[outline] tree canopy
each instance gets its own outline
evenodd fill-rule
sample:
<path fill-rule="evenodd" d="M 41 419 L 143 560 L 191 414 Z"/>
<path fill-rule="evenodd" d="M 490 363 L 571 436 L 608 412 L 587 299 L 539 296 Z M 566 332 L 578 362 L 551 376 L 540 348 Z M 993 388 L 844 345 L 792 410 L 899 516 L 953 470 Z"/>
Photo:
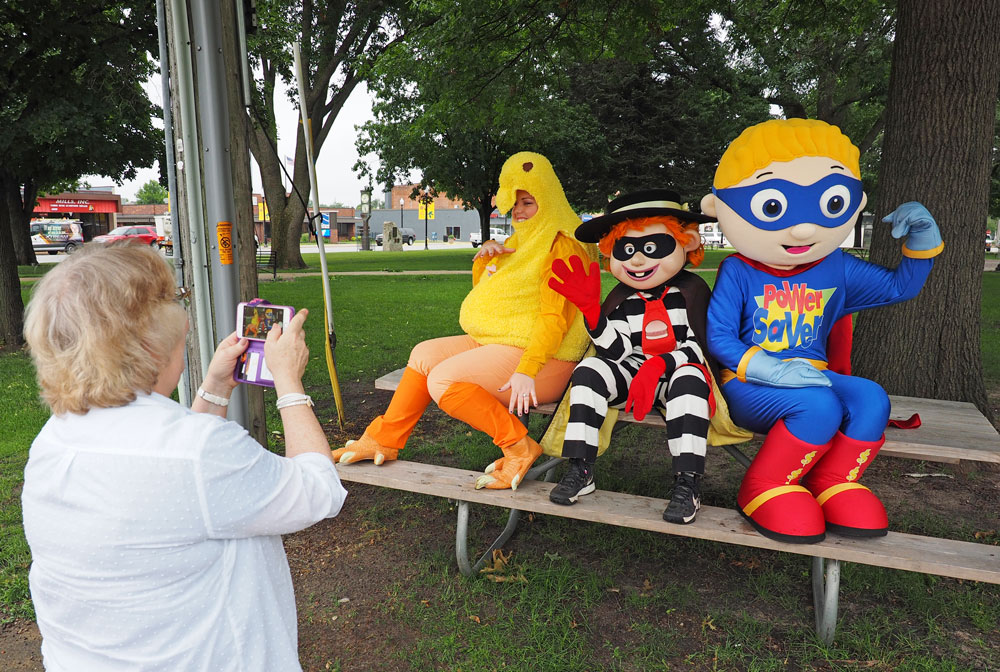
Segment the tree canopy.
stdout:
<path fill-rule="evenodd" d="M 141 186 L 136 195 L 136 200 L 138 204 L 162 204 L 166 203 L 168 196 L 168 192 L 158 181 L 150 180 Z"/>
<path fill-rule="evenodd" d="M 0 5 L 0 157 L 0 303 L 0 344 L 16 345 L 21 342 L 22 307 L 16 264 L 35 262 L 28 235 L 28 224 L 39 190 L 89 174 L 111 175 L 121 182 L 134 178 L 138 167 L 150 166 L 163 149 L 162 132 L 155 130 L 152 119 L 160 114 L 141 86 L 155 68 L 148 54 L 156 50 L 155 10 L 152 3 L 117 2 L 112 0 L 81 0 L 71 3 L 54 0 L 8 0 Z"/>

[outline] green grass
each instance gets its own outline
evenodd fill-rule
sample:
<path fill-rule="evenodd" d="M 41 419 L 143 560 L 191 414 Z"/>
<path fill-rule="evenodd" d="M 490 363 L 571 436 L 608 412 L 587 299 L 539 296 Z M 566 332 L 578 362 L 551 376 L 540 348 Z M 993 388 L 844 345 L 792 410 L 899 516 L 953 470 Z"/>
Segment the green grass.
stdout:
<path fill-rule="evenodd" d="M 0 354 L 0 416 L 3 428 L 0 444 L 0 614 L 5 613 L 9 616 L 33 616 L 28 593 L 27 572 L 30 560 L 30 553 L 24 537 L 21 519 L 20 494 L 27 454 L 27 448 L 50 414 L 39 399 L 33 370 L 26 354 Z"/>
<path fill-rule="evenodd" d="M 364 252 L 331 252 L 327 254 L 328 271 L 333 272 L 384 271 L 390 272 L 434 270 L 470 270 L 472 258 L 477 250 L 468 248 L 459 248 L 450 250 L 412 250 L 400 252 L 386 252 L 379 250 Z M 722 259 L 732 253 L 732 250 L 707 250 L 701 268 L 714 269 Z M 302 257 L 308 268 L 300 271 L 287 270 L 280 273 L 320 271 L 319 253 L 304 253 Z"/>
<path fill-rule="evenodd" d="M 375 615 L 389 628 L 412 634 L 412 641 L 386 665 L 417 669 L 660 670 L 679 669 L 762 670 L 968 670 L 1000 667 L 1000 653 L 990 649 L 1000 610 L 1000 588 L 848 563 L 842 567 L 842 609 L 836 644 L 826 648 L 814 638 L 812 606 L 806 583 L 808 560 L 799 556 L 544 516 L 524 521 L 508 548 L 515 553 L 505 574 L 517 580 L 498 583 L 459 576 L 449 549 L 419 543 L 428 519 L 453 524 L 451 504 L 440 499 L 407 493 L 379 494 L 354 500 L 355 514 L 374 528 L 401 527 L 413 538 L 405 578 L 373 588 L 382 595 Z M 412 346 L 426 338 L 457 333 L 458 307 L 471 282 L 466 275 L 338 276 L 331 281 L 337 338 L 337 366 L 341 380 L 364 384 L 404 363 Z M 27 588 L 29 551 L 23 537 L 19 493 L 28 446 L 48 415 L 38 399 L 30 362 L 24 353 L 0 354 L 0 436 L 0 622 L 33 615 Z M 646 494 L 663 490 L 660 468 L 667 460 L 648 431 L 626 426 L 616 436 L 635 450 L 609 452 L 602 462 L 602 488 Z M 313 358 L 306 375 L 306 388 L 324 403 L 324 418 L 331 417 L 329 386 L 322 358 L 322 286 L 317 276 L 260 284 L 264 299 L 311 309 L 306 334 Z M 415 437 L 407 449 L 413 459 L 430 460 L 445 454 L 458 466 L 477 469 L 496 455 L 490 440 L 451 422 L 433 444 Z M 986 381 L 995 389 L 1000 380 L 1000 275 L 986 272 L 983 283 L 982 339 Z M 476 506 L 469 521 L 473 538 L 490 539 L 505 522 L 504 510 Z M 957 526 L 932 515 L 915 513 L 898 522 L 909 531 L 932 533 Z M 304 609 L 299 616 L 305 623 L 339 614 L 341 626 L 358 617 L 348 604 L 335 613 L 328 608 Z M 731 500 L 732 488 L 714 473 L 708 499 Z M 696 579 L 680 584 L 671 579 L 672 570 Z M 352 667 L 346 652 L 338 665 Z M 268 418 L 272 429 L 279 427 L 276 416 Z M 422 255 L 407 251 L 401 260 Z"/>

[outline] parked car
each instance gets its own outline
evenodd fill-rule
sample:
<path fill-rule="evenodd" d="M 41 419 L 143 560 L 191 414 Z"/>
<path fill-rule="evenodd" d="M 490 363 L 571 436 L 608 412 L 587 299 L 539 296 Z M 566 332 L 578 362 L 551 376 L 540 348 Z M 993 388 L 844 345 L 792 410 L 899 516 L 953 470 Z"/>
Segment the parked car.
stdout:
<path fill-rule="evenodd" d="M 407 227 L 400 227 L 401 241 L 409 245 L 413 245 L 416 238 L 416 234 L 414 229 Z M 380 246 L 383 244 L 383 232 L 376 233 L 375 240 L 376 244 Z"/>
<path fill-rule="evenodd" d="M 53 255 L 63 252 L 71 254 L 77 250 L 84 242 L 82 235 L 82 223 L 75 220 L 37 220 L 30 223 L 30 236 L 35 253 L 43 251 Z"/>
<path fill-rule="evenodd" d="M 496 227 L 490 227 L 490 239 L 491 239 L 503 245 L 509 236 L 502 228 Z M 473 230 L 470 234 L 470 241 L 473 247 L 475 248 L 482 244 L 481 235 L 481 230 Z"/>
<path fill-rule="evenodd" d="M 159 245 L 158 239 L 159 237 L 155 227 L 151 225 L 126 225 L 117 227 L 108 233 L 94 237 L 93 241 L 99 243 L 108 243 L 125 239 L 134 239 L 139 240 L 148 245 L 155 246 Z"/>

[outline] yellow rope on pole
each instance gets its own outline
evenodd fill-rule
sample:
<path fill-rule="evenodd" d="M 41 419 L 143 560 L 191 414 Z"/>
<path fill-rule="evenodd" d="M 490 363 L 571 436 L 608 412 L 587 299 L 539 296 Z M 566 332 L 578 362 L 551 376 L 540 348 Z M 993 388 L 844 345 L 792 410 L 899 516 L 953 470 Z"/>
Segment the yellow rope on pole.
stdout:
<path fill-rule="evenodd" d="M 322 221 L 320 219 L 316 237 L 320 258 L 322 286 L 323 290 L 326 340 L 325 345 L 327 366 L 336 407 L 339 427 L 343 429 L 345 421 L 342 396 L 336 371 L 333 348 L 335 340 L 330 284 L 327 263 L 323 241 Z M 318 190 L 310 121 L 307 114 L 307 108 L 299 42 L 294 42 L 293 47 L 295 73 L 298 85 L 299 101 L 307 161 L 313 204 L 314 214 L 320 214 Z"/>

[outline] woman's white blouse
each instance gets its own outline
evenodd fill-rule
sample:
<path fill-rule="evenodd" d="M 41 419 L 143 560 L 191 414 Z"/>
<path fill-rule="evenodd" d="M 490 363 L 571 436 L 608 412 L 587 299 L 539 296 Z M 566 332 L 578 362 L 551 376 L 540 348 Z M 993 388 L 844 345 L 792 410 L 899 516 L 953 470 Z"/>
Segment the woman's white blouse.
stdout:
<path fill-rule="evenodd" d="M 297 531 L 340 512 L 346 493 L 330 460 L 314 452 L 285 459 L 262 448 L 240 425 L 212 415 L 194 413 L 160 394 L 140 395 L 129 406 L 51 417 L 31 446 L 22 495 L 24 526 L 32 557 L 29 583 L 41 633 L 44 664 L 49 672 L 137 670 L 191 671 L 202 670 L 299 670 L 295 603 L 290 573 L 280 535 Z"/>

